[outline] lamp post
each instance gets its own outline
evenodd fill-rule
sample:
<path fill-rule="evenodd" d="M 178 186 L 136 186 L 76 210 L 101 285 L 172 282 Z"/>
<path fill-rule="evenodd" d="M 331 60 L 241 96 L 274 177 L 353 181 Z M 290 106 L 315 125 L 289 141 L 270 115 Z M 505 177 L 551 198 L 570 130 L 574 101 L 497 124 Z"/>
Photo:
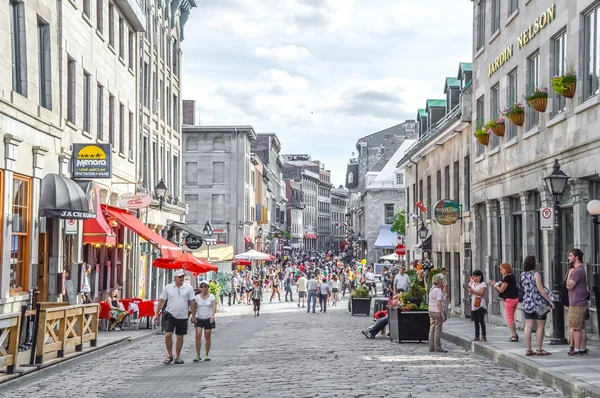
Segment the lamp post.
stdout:
<path fill-rule="evenodd" d="M 600 215 L 600 200 L 593 199 L 587 204 L 587 209 L 592 218 L 592 224 L 593 232 L 592 236 L 594 247 L 594 257 L 596 268 L 600 262 L 600 244 L 598 230 L 600 223 L 599 217 Z M 600 322 L 600 276 L 597 267 L 593 273 L 593 279 L 594 283 L 593 287 L 593 291 L 595 299 L 596 311 L 598 321 Z"/>
<path fill-rule="evenodd" d="M 561 257 L 561 237 L 559 232 L 560 226 L 560 201 L 565 189 L 569 177 L 561 170 L 558 162 L 555 158 L 552 173 L 543 179 L 549 192 L 553 198 L 554 222 L 554 262 L 553 291 L 554 297 L 553 324 L 553 334 L 550 345 L 559 345 L 568 344 L 564 332 L 564 307 L 560 298 L 560 284 L 562 280 Z"/>
<path fill-rule="evenodd" d="M 257 247 L 258 251 L 262 252 L 262 244 L 263 231 L 262 227 L 259 227 L 257 235 L 257 242 L 260 238 L 261 244 L 259 245 L 257 245 Z"/>
<path fill-rule="evenodd" d="M 419 227 L 418 233 L 419 237 L 422 242 L 427 238 L 429 231 L 425 226 L 423 222 L 422 223 L 420 229 Z"/>
<path fill-rule="evenodd" d="M 161 179 L 154 189 L 156 196 L 158 196 L 159 200 L 159 210 L 162 210 L 163 205 L 166 194 L 168 190 L 168 188 L 165 183 L 163 178 Z"/>
<path fill-rule="evenodd" d="M 210 221 L 207 221 L 204 226 L 203 231 L 203 232 L 206 236 L 211 237 L 212 233 L 213 233 L 213 229 L 211 224 Z M 207 241 L 207 261 L 210 261 L 210 242 Z"/>

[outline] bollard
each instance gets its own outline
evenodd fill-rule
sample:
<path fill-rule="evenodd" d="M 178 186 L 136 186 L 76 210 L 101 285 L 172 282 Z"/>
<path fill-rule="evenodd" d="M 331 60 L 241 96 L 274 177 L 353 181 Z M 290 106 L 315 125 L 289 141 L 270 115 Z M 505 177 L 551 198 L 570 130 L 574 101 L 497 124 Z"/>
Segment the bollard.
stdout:
<path fill-rule="evenodd" d="M 38 325 L 41 307 L 41 303 L 36 303 L 36 309 L 34 322 L 34 326 L 32 340 L 30 357 L 30 361 L 29 365 L 32 366 L 36 366 L 36 356 L 35 356 L 37 344 L 38 329 Z"/>
<path fill-rule="evenodd" d="M 24 334 L 25 330 L 27 329 L 26 324 L 26 316 L 27 305 L 23 305 L 21 308 L 21 321 L 19 333 L 19 351 L 23 351 L 27 349 L 26 342 L 26 337 Z"/>

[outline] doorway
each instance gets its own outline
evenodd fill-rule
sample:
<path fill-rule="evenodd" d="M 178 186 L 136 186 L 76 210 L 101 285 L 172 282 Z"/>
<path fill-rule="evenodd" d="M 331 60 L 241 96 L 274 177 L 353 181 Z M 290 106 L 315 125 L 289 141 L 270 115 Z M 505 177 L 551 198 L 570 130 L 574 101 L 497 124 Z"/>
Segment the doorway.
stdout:
<path fill-rule="evenodd" d="M 53 244 L 52 239 L 53 224 L 54 220 L 51 218 L 46 218 L 45 225 L 45 233 L 40 233 L 40 237 L 38 243 L 38 271 L 37 290 L 39 291 L 38 302 L 47 302 L 49 295 L 49 262 L 52 255 L 52 248 Z"/>

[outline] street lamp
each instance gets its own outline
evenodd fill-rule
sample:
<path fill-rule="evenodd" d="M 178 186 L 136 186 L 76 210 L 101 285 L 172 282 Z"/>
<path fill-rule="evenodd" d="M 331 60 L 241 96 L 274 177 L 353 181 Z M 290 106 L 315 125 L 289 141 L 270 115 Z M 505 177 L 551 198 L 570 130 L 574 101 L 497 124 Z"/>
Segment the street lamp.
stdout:
<path fill-rule="evenodd" d="M 204 226 L 203 231 L 204 234 L 208 236 L 211 236 L 213 231 L 212 224 L 211 226 L 210 221 L 207 221 Z"/>
<path fill-rule="evenodd" d="M 554 272 L 553 291 L 555 300 L 554 303 L 555 307 L 553 311 L 553 335 L 550 344 L 555 345 L 568 344 L 564 334 L 564 307 L 560 298 L 560 284 L 563 276 L 561 265 L 561 237 L 559 232 L 560 224 L 560 201 L 565 189 L 569 177 L 561 170 L 558 162 L 555 158 L 552 173 L 543 179 L 549 192 L 553 198 L 554 220 Z"/>
<path fill-rule="evenodd" d="M 600 258 L 600 242 L 598 239 L 598 230 L 600 222 L 599 218 L 600 212 L 600 200 L 593 199 L 589 202 L 587 206 L 588 211 L 592 217 L 592 223 L 593 233 L 592 237 L 594 244 L 594 259 L 598 265 Z M 594 286 L 593 284 L 593 290 L 595 298 L 596 310 L 597 318 L 600 322 L 600 276 L 597 271 L 593 273 Z"/>
<path fill-rule="evenodd" d="M 161 179 L 159 183 L 155 186 L 154 191 L 156 195 L 159 199 L 159 209 L 162 210 L 163 205 L 166 194 L 168 190 L 168 188 L 165 183 L 163 178 Z"/>
<path fill-rule="evenodd" d="M 425 226 L 424 223 L 422 223 L 420 229 L 419 227 L 418 233 L 420 240 L 423 241 L 427 238 L 429 231 Z"/>

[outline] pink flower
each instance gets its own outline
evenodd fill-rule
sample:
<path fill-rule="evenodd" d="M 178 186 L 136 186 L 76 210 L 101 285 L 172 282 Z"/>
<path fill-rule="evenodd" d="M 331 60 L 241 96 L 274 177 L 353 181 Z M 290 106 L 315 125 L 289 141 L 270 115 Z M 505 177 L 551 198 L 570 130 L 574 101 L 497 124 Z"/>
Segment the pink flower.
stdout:
<path fill-rule="evenodd" d="M 491 131 L 493 130 L 489 129 L 486 131 L 487 135 L 489 135 L 493 132 Z"/>
<path fill-rule="evenodd" d="M 501 117 L 495 121 L 497 122 L 495 123 L 504 123 L 505 121 L 506 120 L 502 117 Z"/>

